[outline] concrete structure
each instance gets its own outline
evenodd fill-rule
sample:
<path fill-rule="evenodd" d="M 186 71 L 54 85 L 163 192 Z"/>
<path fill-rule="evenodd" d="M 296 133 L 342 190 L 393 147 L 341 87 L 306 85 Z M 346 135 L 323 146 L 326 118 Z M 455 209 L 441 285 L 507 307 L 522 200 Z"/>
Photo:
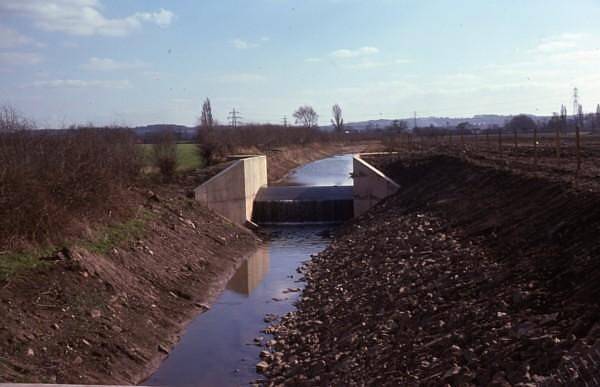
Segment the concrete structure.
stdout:
<path fill-rule="evenodd" d="M 360 154 L 353 157 L 353 175 L 354 183 L 353 188 L 354 210 L 354 216 L 358 216 L 364 213 L 383 199 L 395 193 L 399 190 L 400 186 L 386 176 L 380 171 L 362 159 Z"/>
<path fill-rule="evenodd" d="M 275 187 L 262 187 L 256 197 L 252 221 L 260 225 L 299 223 L 339 223 L 351 219 L 353 215 L 353 186 L 275 186 Z"/>
<path fill-rule="evenodd" d="M 244 224 L 251 220 L 255 197 L 260 188 L 267 185 L 267 163 L 266 156 L 234 156 L 235 162 L 230 166 L 195 189 L 195 199 L 232 221 L 239 224 Z"/>
<path fill-rule="evenodd" d="M 362 159 L 360 154 L 353 157 L 353 186 L 319 187 L 296 186 L 288 187 L 267 187 L 267 161 L 265 156 L 232 156 L 235 162 L 223 171 L 195 189 L 195 198 L 221 215 L 238 224 L 249 224 L 254 220 L 261 224 L 309 222 L 341 222 L 360 215 L 386 197 L 396 193 L 400 187 L 380 171 Z"/>

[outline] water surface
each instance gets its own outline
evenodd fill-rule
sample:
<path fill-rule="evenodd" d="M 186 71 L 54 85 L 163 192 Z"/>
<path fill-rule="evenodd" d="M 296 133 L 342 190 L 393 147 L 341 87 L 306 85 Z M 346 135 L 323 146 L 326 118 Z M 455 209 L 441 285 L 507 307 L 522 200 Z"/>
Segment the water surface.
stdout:
<path fill-rule="evenodd" d="M 329 242 L 322 231 L 330 230 L 332 226 L 288 226 L 265 228 L 271 235 L 271 239 L 243 263 L 229 282 L 225 290 L 218 298 L 210 310 L 198 316 L 190 323 L 180 341 L 155 374 L 144 384 L 151 385 L 176 386 L 246 386 L 250 382 L 262 378 L 254 370 L 262 347 L 255 345 L 255 339 L 262 336 L 266 341 L 271 337 L 260 332 L 268 325 L 264 320 L 266 314 L 282 315 L 293 310 L 293 303 L 300 294 L 287 290 L 304 286 L 296 269 L 313 254 L 322 251 Z M 351 185 L 352 155 L 344 155 L 317 161 L 296 169 L 286 178 L 286 184 L 299 185 Z"/>
<path fill-rule="evenodd" d="M 263 321 L 266 314 L 282 315 L 293 310 L 292 302 L 297 299 L 299 293 L 287 293 L 288 288 L 301 288 L 304 284 L 296 281 L 301 277 L 296 272 L 296 268 L 311 255 L 324 249 L 329 241 L 320 235 L 324 227 L 286 227 L 284 228 L 269 228 L 273 235 L 267 246 L 261 247 L 254 255 L 244 262 L 210 310 L 200 315 L 190 324 L 181 340 L 158 370 L 145 384 L 150 385 L 189 386 L 242 386 L 261 377 L 255 371 L 255 366 L 259 359 L 258 354 L 262 348 L 255 345 L 254 339 L 261 336 L 268 340 L 268 335 L 259 333 L 268 325 Z"/>
<path fill-rule="evenodd" d="M 353 181 L 351 177 L 351 173 L 353 168 L 352 155 L 340 155 L 312 162 L 294 170 L 289 174 L 278 184 L 283 186 L 288 185 L 323 186 L 349 186 L 353 185 Z"/>

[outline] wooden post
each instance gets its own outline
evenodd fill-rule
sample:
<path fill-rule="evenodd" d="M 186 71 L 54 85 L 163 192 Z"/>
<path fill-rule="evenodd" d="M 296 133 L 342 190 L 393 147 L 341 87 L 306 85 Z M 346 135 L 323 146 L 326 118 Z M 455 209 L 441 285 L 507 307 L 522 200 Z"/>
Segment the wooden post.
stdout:
<path fill-rule="evenodd" d="M 537 127 L 536 125 L 534 128 L 533 138 L 534 152 L 534 166 L 537 167 L 538 161 L 538 155 L 537 151 L 538 151 L 537 146 L 538 144 Z"/>
<path fill-rule="evenodd" d="M 577 149 L 576 152 L 577 158 L 577 162 L 576 179 L 578 178 L 580 173 L 581 167 L 581 151 L 580 130 L 580 126 L 578 123 L 576 126 L 576 145 Z"/>
<path fill-rule="evenodd" d="M 498 133 L 498 138 L 499 150 L 501 156 L 503 151 L 502 134 L 502 128 L 499 128 Z"/>
<path fill-rule="evenodd" d="M 560 125 L 554 125 L 556 126 L 555 131 L 555 146 L 556 158 L 559 159 L 560 159 Z"/>
<path fill-rule="evenodd" d="M 516 150 L 518 147 L 518 139 L 517 130 L 515 127 L 514 132 L 514 149 Z"/>

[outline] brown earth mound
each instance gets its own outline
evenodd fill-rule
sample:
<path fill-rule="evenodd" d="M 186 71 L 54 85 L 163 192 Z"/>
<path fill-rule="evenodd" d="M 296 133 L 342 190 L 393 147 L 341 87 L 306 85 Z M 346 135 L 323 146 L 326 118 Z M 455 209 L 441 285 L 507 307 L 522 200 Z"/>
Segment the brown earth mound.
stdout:
<path fill-rule="evenodd" d="M 87 384 L 128 384 L 141 382 L 156 366 L 178 339 L 176 335 L 187 321 L 206 308 L 244 257 L 255 248 L 257 241 L 254 236 L 191 200 L 164 189 L 160 194 L 138 194 L 138 218 L 114 229 L 109 228 L 103 237 L 57 253 L 45 258 L 46 264 L 34 270 L 20 273 L 0 285 L 0 382 L 49 382 Z"/>
<path fill-rule="evenodd" d="M 383 164 L 387 173 L 402 186 L 401 191 L 343 229 L 329 249 L 312 260 L 305 269 L 308 284 L 296 311 L 274 327 L 276 343 L 272 346 L 272 361 L 267 373 L 272 384 L 313 385 L 522 385 L 565 383 L 573 385 L 598 378 L 598 334 L 600 261 L 596 258 L 600 248 L 600 193 L 573 191 L 568 184 L 540 179 L 493 168 L 476 166 L 453 157 L 437 156 L 415 159 L 401 158 Z"/>

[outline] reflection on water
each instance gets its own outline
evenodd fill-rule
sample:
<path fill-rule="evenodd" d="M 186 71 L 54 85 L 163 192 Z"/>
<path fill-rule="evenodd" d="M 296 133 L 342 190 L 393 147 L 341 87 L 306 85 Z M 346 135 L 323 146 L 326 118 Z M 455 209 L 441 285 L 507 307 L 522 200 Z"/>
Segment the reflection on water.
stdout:
<path fill-rule="evenodd" d="M 334 186 L 353 185 L 351 174 L 353 167 L 352 155 L 340 155 L 312 162 L 296 169 L 289 174 L 279 185 L 295 185 L 318 186 Z"/>
<path fill-rule="evenodd" d="M 243 386 L 260 377 L 255 370 L 261 347 L 254 345 L 254 340 L 265 326 L 264 318 L 266 314 L 282 315 L 293 310 L 293 304 L 299 293 L 288 293 L 286 289 L 304 287 L 295 269 L 303 262 L 326 247 L 328 240 L 322 236 L 327 227 L 296 226 L 288 227 L 266 228 L 273 234 L 269 242 L 254 255 L 244 262 L 210 310 L 198 316 L 190 324 L 181 340 L 155 374 L 143 384 L 169 386 Z M 318 161 L 299 168 L 292 173 L 284 183 L 290 185 L 351 185 L 352 155 L 345 155 Z"/>
<path fill-rule="evenodd" d="M 259 359 L 261 347 L 254 345 L 254 339 L 258 336 L 268 336 L 259 332 L 266 327 L 264 320 L 266 314 L 282 315 L 293 310 L 293 302 L 298 298 L 298 293 L 287 293 L 286 289 L 303 287 L 303 283 L 298 281 L 300 276 L 295 269 L 312 254 L 318 253 L 325 248 L 328 242 L 322 233 L 327 227 L 298 226 L 288 227 L 266 228 L 273 234 L 268 243 L 242 265 L 210 310 L 198 316 L 191 322 L 181 340 L 155 374 L 143 384 L 150 385 L 173 386 L 246 386 L 250 382 L 262 377 L 255 372 L 255 366 Z M 284 300 L 279 302 L 273 300 L 273 298 Z"/>
<path fill-rule="evenodd" d="M 250 295 L 255 288 L 257 287 L 269 270 L 269 249 L 264 246 L 258 249 L 254 254 L 245 261 L 242 264 L 235 274 L 227 284 L 227 289 L 232 290 L 237 293 L 245 295 Z"/>

